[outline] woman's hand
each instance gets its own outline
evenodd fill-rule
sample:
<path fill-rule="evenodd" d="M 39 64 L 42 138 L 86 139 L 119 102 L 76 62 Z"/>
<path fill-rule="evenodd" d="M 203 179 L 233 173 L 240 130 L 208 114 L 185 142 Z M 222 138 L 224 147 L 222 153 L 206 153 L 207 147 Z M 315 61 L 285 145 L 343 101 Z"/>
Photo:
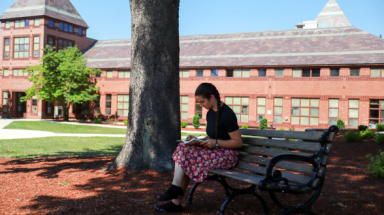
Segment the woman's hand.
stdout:
<path fill-rule="evenodd" d="M 196 138 L 196 137 L 192 135 L 188 135 L 186 138 L 187 141 L 191 139 Z"/>
<path fill-rule="evenodd" d="M 216 139 L 208 139 L 205 141 L 200 143 L 201 146 L 206 147 L 211 149 L 216 147 Z"/>

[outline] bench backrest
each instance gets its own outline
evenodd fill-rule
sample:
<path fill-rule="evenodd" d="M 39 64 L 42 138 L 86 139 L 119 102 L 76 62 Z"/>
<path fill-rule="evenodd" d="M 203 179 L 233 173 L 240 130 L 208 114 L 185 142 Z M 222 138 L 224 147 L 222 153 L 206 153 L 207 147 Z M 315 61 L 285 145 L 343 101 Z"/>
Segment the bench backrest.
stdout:
<path fill-rule="evenodd" d="M 310 156 L 317 153 L 321 149 L 321 145 L 318 141 L 323 132 L 282 131 L 280 130 L 266 130 L 240 129 L 243 141 L 243 147 L 239 150 L 240 154 L 240 160 L 236 168 L 238 168 L 262 175 L 266 175 L 266 166 L 272 157 L 281 154 L 292 154 Z M 307 184 L 315 173 L 312 164 L 294 161 L 282 161 L 275 166 L 282 172 L 283 177 L 296 184 Z M 318 187 L 325 175 L 325 169 L 329 159 L 329 154 L 331 147 L 331 143 L 334 139 L 335 133 L 331 132 L 328 138 L 325 150 L 321 162 L 321 167 L 317 172 L 317 177 L 310 186 L 315 189 Z"/>

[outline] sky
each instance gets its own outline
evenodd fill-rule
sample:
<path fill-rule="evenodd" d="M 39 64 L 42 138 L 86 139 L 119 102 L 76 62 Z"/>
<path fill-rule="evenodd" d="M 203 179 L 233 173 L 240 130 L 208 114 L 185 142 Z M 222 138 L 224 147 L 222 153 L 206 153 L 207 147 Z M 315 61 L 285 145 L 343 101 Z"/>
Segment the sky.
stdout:
<path fill-rule="evenodd" d="M 329 0 L 180 0 L 180 22 L 179 31 L 181 36 L 186 35 L 212 34 L 280 30 L 284 30 L 293 29 L 297 23 L 314 20 Z M 129 0 L 71 0 L 72 3 L 90 27 L 86 36 L 99 40 L 131 38 L 131 20 L 130 16 Z M 336 0 L 352 25 L 360 29 L 377 36 L 382 34 L 384 38 L 384 0 Z M 0 14 L 13 4 L 15 0 L 0 0 Z"/>

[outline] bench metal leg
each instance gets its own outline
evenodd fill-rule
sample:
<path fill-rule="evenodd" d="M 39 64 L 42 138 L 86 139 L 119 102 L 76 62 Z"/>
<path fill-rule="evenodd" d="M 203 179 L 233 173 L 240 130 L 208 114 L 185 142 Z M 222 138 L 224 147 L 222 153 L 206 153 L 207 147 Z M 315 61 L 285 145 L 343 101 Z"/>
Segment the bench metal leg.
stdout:
<path fill-rule="evenodd" d="M 196 182 L 191 189 L 189 193 L 187 204 L 192 204 L 193 199 L 193 195 L 196 189 L 201 183 L 202 182 Z"/>

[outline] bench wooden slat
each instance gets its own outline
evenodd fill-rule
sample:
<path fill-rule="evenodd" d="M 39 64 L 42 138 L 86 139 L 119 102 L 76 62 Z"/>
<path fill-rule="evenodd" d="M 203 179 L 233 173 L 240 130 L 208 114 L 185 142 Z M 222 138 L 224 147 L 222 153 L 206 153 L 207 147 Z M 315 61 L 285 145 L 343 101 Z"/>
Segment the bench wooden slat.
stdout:
<path fill-rule="evenodd" d="M 289 151 L 278 149 L 265 148 L 254 146 L 245 146 L 243 145 L 238 151 L 248 152 L 249 153 L 259 155 L 271 156 L 272 157 L 281 154 L 292 154 L 305 156 L 309 156 L 313 155 L 309 153 L 297 152 Z"/>
<path fill-rule="evenodd" d="M 282 177 L 287 178 L 289 181 L 294 182 L 301 184 L 305 184 L 309 182 L 311 178 L 311 177 L 303 175 L 295 174 L 283 171 L 281 171 L 282 173 Z M 266 167 L 263 167 L 250 164 L 240 161 L 236 167 L 242 169 L 261 174 L 265 175 L 266 173 Z"/>
<path fill-rule="evenodd" d="M 312 140 L 317 141 L 323 133 L 324 132 L 314 132 L 294 131 L 290 131 L 270 130 L 265 130 L 245 129 L 240 129 L 242 135 L 260 136 L 264 137 L 281 138 L 299 139 L 308 140 Z M 334 135 L 329 135 L 328 141 L 332 141 L 334 137 Z"/>
<path fill-rule="evenodd" d="M 215 174 L 224 176 L 230 178 L 236 179 L 242 181 L 253 184 L 258 185 L 259 181 L 265 178 L 264 176 L 258 175 L 253 173 L 245 172 L 241 170 L 233 169 L 229 170 L 207 170 L 210 172 Z"/>
<path fill-rule="evenodd" d="M 258 146 L 278 147 L 282 148 L 286 148 L 290 149 L 299 150 L 311 151 L 315 152 L 319 151 L 321 147 L 320 143 L 309 142 L 297 141 L 274 140 L 270 139 L 252 138 L 247 137 L 243 137 L 243 143 L 250 144 Z"/>
<path fill-rule="evenodd" d="M 314 174 L 313 167 L 312 165 L 308 165 L 301 163 L 296 163 L 287 161 L 284 161 L 277 163 L 275 166 L 279 168 L 285 169 L 298 172 L 309 174 L 311 175 Z M 249 155 L 241 154 L 239 159 L 250 163 L 255 163 L 265 165 L 269 164 L 268 163 L 271 159 L 263 157 L 259 157 L 254 155 Z"/>

